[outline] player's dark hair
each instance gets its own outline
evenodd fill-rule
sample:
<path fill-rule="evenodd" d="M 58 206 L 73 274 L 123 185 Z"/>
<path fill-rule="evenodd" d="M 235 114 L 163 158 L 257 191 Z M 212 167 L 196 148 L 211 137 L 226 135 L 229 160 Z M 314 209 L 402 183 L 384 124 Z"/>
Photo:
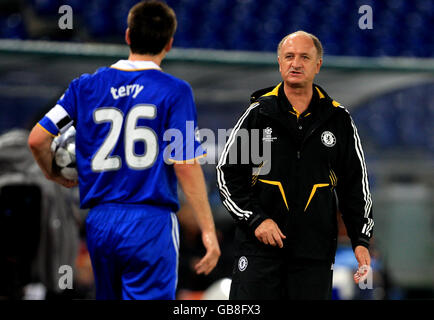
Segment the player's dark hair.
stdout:
<path fill-rule="evenodd" d="M 139 54 L 145 54 L 156 55 L 161 52 L 173 36 L 176 30 L 177 24 L 176 16 L 173 10 L 167 4 L 157 1 L 142 1 L 134 6 L 130 9 L 127 22 L 129 30 L 131 52 Z"/>

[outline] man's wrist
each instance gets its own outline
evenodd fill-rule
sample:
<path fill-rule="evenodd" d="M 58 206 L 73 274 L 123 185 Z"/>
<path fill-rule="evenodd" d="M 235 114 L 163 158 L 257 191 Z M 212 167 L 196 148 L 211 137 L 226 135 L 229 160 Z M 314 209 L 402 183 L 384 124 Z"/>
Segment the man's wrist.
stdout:
<path fill-rule="evenodd" d="M 368 239 L 361 237 L 358 239 L 353 244 L 353 251 L 354 251 L 356 247 L 361 246 L 365 247 L 365 248 L 369 249 L 370 244 L 369 243 L 369 239 Z"/>
<path fill-rule="evenodd" d="M 248 223 L 249 226 L 254 232 L 256 229 L 266 218 L 260 215 L 261 214 L 255 214 Z"/>

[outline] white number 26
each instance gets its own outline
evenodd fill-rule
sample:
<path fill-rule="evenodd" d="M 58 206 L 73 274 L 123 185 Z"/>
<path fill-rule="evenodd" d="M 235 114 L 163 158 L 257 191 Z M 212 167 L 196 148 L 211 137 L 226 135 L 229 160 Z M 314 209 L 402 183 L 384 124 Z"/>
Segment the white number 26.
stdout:
<path fill-rule="evenodd" d="M 129 168 L 138 170 L 149 168 L 154 162 L 158 153 L 158 140 L 154 130 L 148 127 L 137 126 L 138 119 L 154 119 L 156 116 L 156 107 L 152 105 L 137 104 L 128 113 L 125 118 L 124 139 L 124 144 L 125 160 Z M 121 110 L 111 107 L 103 107 L 95 110 L 93 116 L 94 122 L 98 124 L 106 122 L 111 122 L 110 130 L 103 143 L 94 156 L 91 163 L 93 172 L 98 172 L 116 170 L 120 169 L 122 165 L 122 161 L 120 157 L 115 155 L 109 156 L 115 147 L 120 135 L 124 121 L 124 116 Z M 142 155 L 137 155 L 134 151 L 135 142 L 142 141 L 145 145 L 146 152 Z"/>

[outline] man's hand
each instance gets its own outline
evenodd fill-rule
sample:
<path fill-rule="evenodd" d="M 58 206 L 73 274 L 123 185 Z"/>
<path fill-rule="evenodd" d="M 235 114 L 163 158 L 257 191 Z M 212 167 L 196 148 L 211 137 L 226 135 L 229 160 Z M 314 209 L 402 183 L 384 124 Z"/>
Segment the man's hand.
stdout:
<path fill-rule="evenodd" d="M 274 246 L 278 245 L 280 249 L 283 248 L 283 239 L 286 239 L 286 236 L 282 232 L 278 226 L 272 219 L 268 218 L 261 223 L 255 230 L 255 235 L 260 242 Z"/>
<path fill-rule="evenodd" d="M 210 231 L 208 232 L 202 232 L 202 241 L 206 249 L 206 253 L 204 257 L 195 265 L 195 270 L 197 274 L 203 274 L 207 275 L 213 270 L 217 263 L 221 253 L 215 231 Z"/>
<path fill-rule="evenodd" d="M 52 174 L 51 176 L 46 176 L 48 180 L 50 180 L 59 184 L 67 188 L 71 188 L 76 186 L 78 185 L 78 181 L 69 180 L 60 175 L 56 175 Z"/>
<path fill-rule="evenodd" d="M 31 131 L 28 139 L 28 143 L 33 156 L 47 179 L 57 183 L 65 187 L 70 188 L 78 185 L 78 181 L 72 181 L 66 179 L 57 172 L 54 172 L 52 164 L 53 158 L 51 151 L 51 145 L 53 137 L 45 131 L 40 126 L 36 125 Z"/>
<path fill-rule="evenodd" d="M 369 251 L 366 247 L 362 246 L 357 246 L 354 251 L 356 259 L 358 262 L 358 271 L 354 275 L 353 277 L 356 284 L 357 284 L 361 281 L 364 281 L 368 275 L 370 271 L 370 266 L 371 260 Z"/>

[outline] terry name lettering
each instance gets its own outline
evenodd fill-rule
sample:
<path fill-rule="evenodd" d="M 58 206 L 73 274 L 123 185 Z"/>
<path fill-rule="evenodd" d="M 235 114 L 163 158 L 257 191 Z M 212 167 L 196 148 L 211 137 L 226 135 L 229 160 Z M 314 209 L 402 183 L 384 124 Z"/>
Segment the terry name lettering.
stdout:
<path fill-rule="evenodd" d="M 132 95 L 133 98 L 136 98 L 139 93 L 144 89 L 143 85 L 133 84 L 132 85 L 120 86 L 119 88 L 115 88 L 111 87 L 110 91 L 114 99 L 116 100 L 120 98 Z"/>

